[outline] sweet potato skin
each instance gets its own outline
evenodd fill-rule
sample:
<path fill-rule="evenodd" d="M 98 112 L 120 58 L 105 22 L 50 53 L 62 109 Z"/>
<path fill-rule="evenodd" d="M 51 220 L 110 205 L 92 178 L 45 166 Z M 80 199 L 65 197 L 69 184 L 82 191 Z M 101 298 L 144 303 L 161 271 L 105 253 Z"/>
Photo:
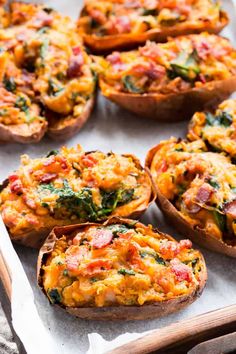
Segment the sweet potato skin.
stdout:
<path fill-rule="evenodd" d="M 184 23 L 169 27 L 167 27 L 163 30 L 158 29 L 154 29 L 138 34 L 119 34 L 110 36 L 106 36 L 100 37 L 93 34 L 86 34 L 85 30 L 82 25 L 80 27 L 80 21 L 78 22 L 79 30 L 82 35 L 84 39 L 85 44 L 91 49 L 93 53 L 97 54 L 101 54 L 108 53 L 114 50 L 123 50 L 132 49 L 137 47 L 143 44 L 148 40 L 159 42 L 165 42 L 168 37 L 176 37 L 176 36 L 201 33 L 201 32 L 206 31 L 213 34 L 218 34 L 228 24 L 229 20 L 227 13 L 224 11 L 222 11 L 221 21 L 219 22 L 217 26 L 213 26 L 209 21 L 205 21 L 205 23 L 197 23 L 189 25 Z M 80 12 L 83 13 L 84 9 Z"/>
<path fill-rule="evenodd" d="M 55 122 L 51 124 L 49 122 L 49 126 L 47 131 L 47 135 L 52 138 L 59 141 L 71 138 L 73 136 L 81 130 L 81 129 L 87 121 L 91 114 L 95 104 L 95 98 L 92 98 L 87 101 L 84 110 L 82 114 L 76 118 L 68 119 L 70 120 L 64 119 L 62 119 Z"/>
<path fill-rule="evenodd" d="M 24 144 L 35 143 L 39 142 L 43 137 L 47 129 L 48 124 L 46 120 L 44 121 L 36 121 L 29 124 L 11 125 L 7 126 L 2 124 L 0 124 L 0 142 L 13 142 L 20 143 Z"/>
<path fill-rule="evenodd" d="M 142 320 L 162 317 L 182 309 L 194 302 L 201 294 L 204 289 L 207 279 L 207 274 L 206 265 L 203 256 L 201 255 L 202 266 L 201 277 L 199 284 L 190 294 L 161 302 L 157 302 L 146 305 L 138 306 L 123 306 L 103 307 L 71 308 L 59 305 L 53 305 L 64 308 L 69 313 L 77 317 L 85 319 L 94 320 Z M 41 249 L 40 250 L 37 265 L 37 278 L 39 286 L 46 296 L 42 283 L 43 281 L 42 276 L 43 274 L 42 267 L 48 255 L 53 249 L 56 239 L 61 236 L 71 232 L 86 225 L 90 226 L 95 225 L 102 225 L 96 223 L 87 223 L 83 224 L 71 225 L 63 227 L 57 227 L 52 230 Z M 125 219 L 117 217 L 110 217 L 103 225 L 108 225 L 114 223 L 122 223 L 134 225 L 134 220 Z M 137 221 L 136 221 L 135 225 L 142 228 L 144 225 Z M 170 235 L 162 234 L 170 240 L 174 240 Z M 160 233 L 158 230 L 153 230 Z"/>
<path fill-rule="evenodd" d="M 162 94 L 149 93 L 145 94 L 135 94 L 119 92 L 115 90 L 101 79 L 100 80 L 100 87 L 103 95 L 115 103 L 128 110 L 144 118 L 149 118 L 165 122 L 175 122 L 188 119 L 197 111 L 201 111 L 205 109 L 213 109 L 222 101 L 230 96 L 236 89 L 236 75 L 228 79 L 224 80 L 219 80 L 207 83 L 200 87 L 196 87 L 183 92 L 167 94 L 166 95 Z"/>
<path fill-rule="evenodd" d="M 38 249 L 42 246 L 45 239 L 51 231 L 53 227 L 49 227 L 45 225 L 44 227 L 37 230 L 21 232 L 20 234 L 11 234 L 10 232 L 10 237 L 12 241 L 16 243 L 24 246 Z M 128 214 L 126 217 L 132 219 L 138 219 L 141 217 L 156 198 L 155 190 L 154 189 L 152 180 L 151 175 L 148 169 L 142 167 L 139 160 L 136 156 L 129 154 L 122 154 L 126 157 L 131 157 L 137 166 L 141 169 L 145 171 L 148 177 L 151 189 L 151 195 L 147 205 L 142 204 L 137 208 Z M 5 179 L 0 186 L 0 192 L 8 185 L 9 181 Z M 70 219 L 66 224 L 72 223 Z"/>
<path fill-rule="evenodd" d="M 153 183 L 157 197 L 156 199 L 156 203 L 168 221 L 183 235 L 189 238 L 194 242 L 199 245 L 209 250 L 214 251 L 218 253 L 224 254 L 231 257 L 236 258 L 236 247 L 228 245 L 221 240 L 212 237 L 210 233 L 205 232 L 204 230 L 197 227 L 195 228 L 188 223 L 181 215 L 180 213 L 175 207 L 160 191 L 153 181 Z M 160 144 L 149 150 L 146 159 L 145 165 L 149 170 L 154 156 L 157 153 L 161 146 Z"/>

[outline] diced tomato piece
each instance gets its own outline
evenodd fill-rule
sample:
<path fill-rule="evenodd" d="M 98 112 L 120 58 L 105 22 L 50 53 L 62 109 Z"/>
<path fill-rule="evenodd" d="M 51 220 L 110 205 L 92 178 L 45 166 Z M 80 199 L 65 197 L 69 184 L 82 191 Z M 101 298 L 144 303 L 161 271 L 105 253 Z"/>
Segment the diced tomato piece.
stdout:
<path fill-rule="evenodd" d="M 105 229 L 95 229 L 95 230 L 92 234 L 92 238 L 91 245 L 95 248 L 102 248 L 110 244 L 113 238 L 113 234 L 111 230 Z"/>
<path fill-rule="evenodd" d="M 80 46 L 76 46 L 72 48 L 73 53 L 76 57 L 78 54 L 81 54 L 82 50 Z"/>
<path fill-rule="evenodd" d="M 14 193 L 18 194 L 23 192 L 23 186 L 21 181 L 18 175 L 14 174 L 16 175 L 12 175 L 8 177 L 10 184 L 10 189 L 12 193 Z"/>
<path fill-rule="evenodd" d="M 174 273 L 178 281 L 184 281 L 191 282 L 192 280 L 192 276 L 191 269 L 186 265 L 180 262 L 180 260 L 176 259 L 174 259 L 170 261 L 171 267 L 171 269 Z"/>
<path fill-rule="evenodd" d="M 81 274 L 86 275 L 92 275 L 100 273 L 107 270 L 111 269 L 112 265 L 112 261 L 111 260 L 101 259 L 94 259 L 96 260 L 91 260 L 86 267 L 81 270 Z"/>
<path fill-rule="evenodd" d="M 234 218 L 236 218 L 236 200 L 234 200 L 230 202 L 226 204 L 225 203 L 224 210 L 226 213 L 227 214 Z"/>
<path fill-rule="evenodd" d="M 44 174 L 44 175 L 40 177 L 40 182 L 43 183 L 48 183 L 55 179 L 58 175 L 55 173 L 48 173 Z"/>
<path fill-rule="evenodd" d="M 60 164 L 62 168 L 63 169 L 67 169 L 68 167 L 67 161 L 65 157 L 61 156 L 56 156 L 56 162 L 57 160 Z"/>
<path fill-rule="evenodd" d="M 91 155 L 83 155 L 81 159 L 82 159 L 82 162 L 85 167 L 93 167 L 97 164 L 97 160 Z"/>
<path fill-rule="evenodd" d="M 68 270 L 73 271 L 78 271 L 78 268 L 81 261 L 88 256 L 88 248 L 85 246 L 72 246 L 68 248 L 66 252 L 65 251 L 66 256 L 65 260 L 67 265 Z"/>

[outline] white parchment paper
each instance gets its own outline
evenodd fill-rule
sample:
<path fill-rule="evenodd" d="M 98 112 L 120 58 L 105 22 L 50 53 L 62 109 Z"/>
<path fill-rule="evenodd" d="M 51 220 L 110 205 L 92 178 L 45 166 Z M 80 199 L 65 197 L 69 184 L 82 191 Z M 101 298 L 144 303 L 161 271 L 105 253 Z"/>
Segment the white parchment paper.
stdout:
<path fill-rule="evenodd" d="M 47 354 L 76 354 L 85 353 L 89 348 L 88 334 L 97 333 L 90 336 L 91 345 L 89 354 L 98 354 L 112 348 L 109 343 L 103 341 L 99 334 L 106 340 L 110 341 L 123 334 L 118 340 L 112 342 L 112 346 L 117 346 L 133 337 L 126 333 L 139 333 L 162 327 L 175 321 L 190 317 L 225 306 L 230 305 L 236 302 L 236 260 L 201 249 L 207 261 L 209 279 L 205 290 L 201 298 L 185 310 L 162 319 L 156 319 L 143 321 L 111 322 L 81 320 L 68 315 L 63 310 L 51 306 L 38 288 L 36 282 L 36 269 L 37 251 L 17 246 L 15 248 L 21 262 L 21 264 L 7 239 L 3 226 L 0 222 L 0 246 L 12 272 L 13 284 L 12 311 L 13 323 L 28 352 L 34 354 L 42 353 Z M 143 162 L 148 149 L 163 139 L 169 138 L 171 135 L 184 137 L 187 127 L 187 121 L 175 124 L 164 124 L 138 117 L 114 105 L 99 95 L 96 108 L 91 118 L 78 135 L 65 143 L 70 146 L 80 143 L 86 151 L 99 149 L 106 152 L 112 150 L 119 153 L 135 153 Z M 45 155 L 49 150 L 57 148 L 62 144 L 44 138 L 42 142 L 36 145 L 26 146 L 15 144 L 0 145 L 0 180 L 5 179 L 9 173 L 19 165 L 19 158 L 21 154 L 29 154 L 33 157 Z M 162 231 L 167 232 L 178 238 L 179 237 L 175 229 L 165 223 L 157 207 L 153 205 L 141 220 L 146 223 L 151 223 Z M 81 1 L 76 0 L 44 1 L 63 13 L 76 18 L 81 7 Z M 223 6 L 231 16 L 231 25 L 224 31 L 224 35 L 230 38 L 236 44 L 236 23 L 233 3 L 229 0 L 224 0 Z M 22 264 L 27 276 L 23 273 Z"/>

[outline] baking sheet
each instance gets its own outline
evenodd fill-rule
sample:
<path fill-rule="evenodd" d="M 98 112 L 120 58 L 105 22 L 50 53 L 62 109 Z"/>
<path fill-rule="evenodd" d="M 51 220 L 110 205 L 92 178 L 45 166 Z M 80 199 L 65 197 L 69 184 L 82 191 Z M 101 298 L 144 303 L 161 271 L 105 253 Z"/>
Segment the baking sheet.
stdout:
<path fill-rule="evenodd" d="M 21 338 L 23 332 L 29 334 L 28 338 L 24 335 L 23 341 L 28 341 L 28 348 L 36 348 L 31 354 L 36 354 L 37 347 L 36 342 L 40 341 L 42 346 L 43 336 L 49 340 L 47 333 L 50 333 L 52 342 L 45 345 L 51 354 L 76 354 L 85 353 L 88 349 L 88 334 L 95 332 L 101 335 L 108 341 L 126 332 L 141 332 L 164 326 L 178 320 L 189 317 L 232 304 L 236 302 L 236 260 L 201 249 L 208 265 L 209 279 L 205 290 L 201 298 L 185 310 L 162 319 L 148 320 L 137 322 L 132 321 L 126 322 L 109 322 L 81 320 L 70 316 L 61 309 L 51 307 L 36 285 L 36 269 L 37 251 L 17 246 L 16 250 L 32 287 L 36 305 L 39 315 L 34 326 L 39 326 L 38 332 L 39 337 L 34 339 L 34 335 L 27 332 L 32 324 L 26 323 L 25 319 L 33 315 L 28 312 L 34 311 L 32 295 L 28 289 L 28 299 L 22 304 L 23 295 L 25 291 L 25 283 L 22 279 L 23 287 L 18 281 L 17 292 L 13 294 L 13 318 L 22 322 Z M 99 149 L 106 152 L 112 150 L 119 153 L 135 153 L 143 163 L 147 150 L 161 140 L 168 138 L 172 135 L 182 137 L 186 134 L 187 122 L 183 122 L 172 124 L 163 124 L 135 116 L 109 102 L 99 95 L 96 108 L 92 116 L 86 125 L 78 135 L 65 143 L 69 146 L 80 144 L 87 150 L 94 150 Z M 19 158 L 21 154 L 28 154 L 32 157 L 42 156 L 52 149 L 58 148 L 61 144 L 45 138 L 38 145 L 24 146 L 16 144 L 7 145 L 0 145 L 0 180 L 5 179 L 9 173 L 19 165 Z M 157 208 L 154 204 L 141 220 L 146 223 L 151 223 L 164 232 L 168 232 L 179 239 L 177 232 L 165 223 Z M 76 17 L 81 6 L 81 1 L 75 0 L 45 1 L 44 2 L 65 14 Z M 231 25 L 222 33 L 236 43 L 236 20 L 231 19 Z M 11 253 L 11 269 L 14 274 L 14 278 L 19 280 L 20 270 L 13 253 Z M 222 6 L 227 10 L 231 17 L 234 16 L 234 10 L 233 1 L 225 0 Z M 98 345 L 94 353 L 98 353 L 102 344 L 98 341 Z M 9 247 L 5 243 L 5 253 L 7 258 Z M 25 309 L 31 310 L 24 314 L 22 310 L 23 304 Z M 42 347 L 40 351 L 46 354 Z"/>

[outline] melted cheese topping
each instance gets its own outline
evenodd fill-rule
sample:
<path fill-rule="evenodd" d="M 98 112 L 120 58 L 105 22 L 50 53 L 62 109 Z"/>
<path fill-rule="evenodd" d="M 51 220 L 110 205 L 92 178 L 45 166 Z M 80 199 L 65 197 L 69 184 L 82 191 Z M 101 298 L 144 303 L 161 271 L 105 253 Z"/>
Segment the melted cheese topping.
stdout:
<path fill-rule="evenodd" d="M 221 154 L 209 152 L 205 152 L 206 148 L 202 140 L 198 140 L 191 143 L 182 141 L 178 142 L 175 138 L 170 139 L 172 140 L 161 143 L 151 163 L 151 171 L 156 185 L 162 194 L 173 203 L 182 216 L 193 226 L 197 226 L 216 238 L 221 239 L 230 244 L 236 245 L 236 166 L 230 163 L 230 159 Z"/>
<path fill-rule="evenodd" d="M 232 158 L 236 158 L 236 100 L 231 99 L 223 102 L 219 105 L 214 115 L 208 112 L 199 112 L 195 113 L 190 123 L 188 135 L 187 134 L 188 139 L 192 141 L 198 139 L 202 139 L 208 144 L 211 149 L 224 152 Z"/>
<path fill-rule="evenodd" d="M 7 125 L 14 125 L 24 123 L 29 123 L 36 119 L 41 121 L 42 108 L 47 109 L 46 118 L 55 121 L 67 117 L 71 119 L 78 117 L 83 113 L 86 103 L 93 95 L 95 88 L 95 80 L 90 68 L 91 60 L 84 50 L 81 39 L 76 30 L 76 25 L 67 17 L 63 17 L 53 10 L 41 5 L 28 4 L 12 2 L 9 15 L 10 21 L 6 27 L 0 30 L 0 93 L 1 97 L 0 116 L 0 123 Z M 20 105 L 16 102 L 20 101 Z"/>
<path fill-rule="evenodd" d="M 166 44 L 149 42 L 138 50 L 122 53 L 114 52 L 105 58 L 98 59 L 97 69 L 100 73 L 100 77 L 108 91 L 111 90 L 136 94 L 151 93 L 157 93 L 166 94 L 189 90 L 193 87 L 200 87 L 209 82 L 228 79 L 236 73 L 236 52 L 227 39 L 206 33 L 198 35 L 181 36 L 174 39 L 170 39 Z"/>
<path fill-rule="evenodd" d="M 159 29 L 164 31 L 166 27 L 181 25 L 191 26 L 202 25 L 204 26 L 206 22 L 213 26 L 217 26 L 221 23 L 223 12 L 220 7 L 220 2 L 211 0 L 133 0 L 122 0 L 116 1 L 100 0 L 96 1 L 92 0 L 86 0 L 84 9 L 79 22 L 79 28 L 86 28 L 86 32 L 97 35 L 101 37 L 127 33 L 128 34 L 138 34 L 146 32 L 153 29 Z"/>
<path fill-rule="evenodd" d="M 4 221 L 12 235 L 22 235 L 27 232 L 40 230 L 45 227 L 51 228 L 56 225 L 66 225 L 72 223 L 104 219 L 109 215 L 127 216 L 136 210 L 145 209 L 150 201 L 152 190 L 150 178 L 134 157 L 115 154 L 106 154 L 99 152 L 85 153 L 79 145 L 77 148 L 63 148 L 59 151 L 53 151 L 48 157 L 32 159 L 25 155 L 22 158 L 22 163 L 19 169 L 9 177 L 9 185 L 0 192 L 0 211 Z"/>
<path fill-rule="evenodd" d="M 151 226 L 147 227 L 139 223 L 134 226 L 123 224 L 111 224 L 107 226 L 88 226 L 69 235 L 63 236 L 57 240 L 51 253 L 43 266 L 43 286 L 51 302 L 70 307 L 77 307 L 131 305 L 142 305 L 174 298 L 191 293 L 198 286 L 201 275 L 205 270 L 200 253 L 192 249 L 190 240 L 183 240 L 178 243 L 170 237 L 153 231 Z"/>

